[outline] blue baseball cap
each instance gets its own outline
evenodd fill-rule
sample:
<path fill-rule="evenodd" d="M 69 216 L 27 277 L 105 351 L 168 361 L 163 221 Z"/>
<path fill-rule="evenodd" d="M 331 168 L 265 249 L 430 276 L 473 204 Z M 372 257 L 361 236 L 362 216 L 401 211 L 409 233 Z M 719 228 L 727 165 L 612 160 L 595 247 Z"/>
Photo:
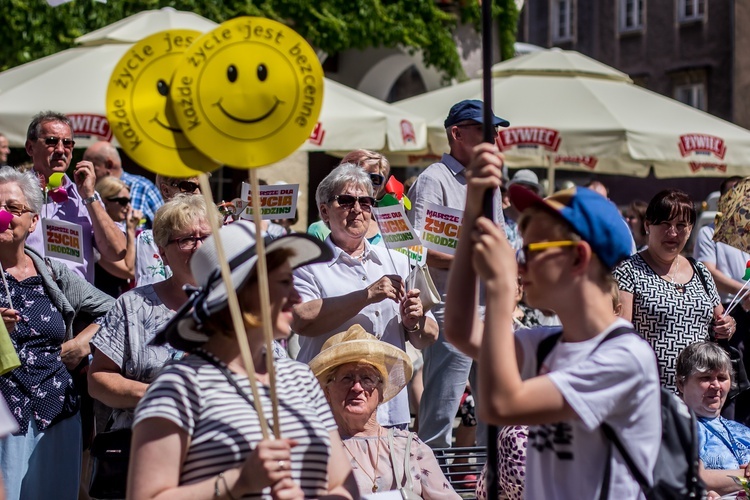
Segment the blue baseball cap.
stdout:
<path fill-rule="evenodd" d="M 479 100 L 464 100 L 452 106 L 449 112 L 448 116 L 444 122 L 444 128 L 447 128 L 457 123 L 468 120 L 474 121 L 478 123 L 483 123 L 483 102 Z M 511 123 L 493 114 L 492 122 L 494 126 L 499 126 L 508 127 Z"/>
<path fill-rule="evenodd" d="M 570 224 L 578 235 L 589 244 L 602 263 L 611 269 L 630 256 L 632 246 L 631 235 L 616 206 L 604 197 L 590 189 L 583 187 L 576 187 L 560 191 L 544 199 L 523 186 L 516 184 L 509 187 L 510 200 L 521 212 L 533 205 L 545 207 L 561 217 Z"/>

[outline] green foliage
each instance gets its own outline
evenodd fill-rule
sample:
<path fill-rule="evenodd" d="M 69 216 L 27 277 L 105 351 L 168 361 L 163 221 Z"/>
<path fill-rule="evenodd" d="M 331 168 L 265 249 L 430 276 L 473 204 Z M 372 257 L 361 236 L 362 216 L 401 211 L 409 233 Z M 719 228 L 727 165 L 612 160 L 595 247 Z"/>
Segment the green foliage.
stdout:
<path fill-rule="evenodd" d="M 140 11 L 170 6 L 178 10 L 191 11 L 219 23 L 239 15 L 265 16 L 290 25 L 318 49 L 333 54 L 349 49 L 363 49 L 369 47 L 403 47 L 413 52 L 421 49 L 426 64 L 443 71 L 448 78 L 462 76 L 460 62 L 451 33 L 457 21 L 456 16 L 439 9 L 434 0 L 228 0 L 220 1 L 182 0 L 110 0 L 105 4 L 90 0 L 78 0 L 53 8 L 43 0 L 0 0 L 0 17 L 6 23 L 0 34 L 0 71 L 70 48 L 77 37 Z M 495 0 L 494 12 L 502 24 L 502 45 L 504 54 L 511 54 L 517 16 L 514 0 Z M 476 0 L 457 0 L 461 2 L 458 12 L 462 21 L 479 24 L 480 11 Z"/>

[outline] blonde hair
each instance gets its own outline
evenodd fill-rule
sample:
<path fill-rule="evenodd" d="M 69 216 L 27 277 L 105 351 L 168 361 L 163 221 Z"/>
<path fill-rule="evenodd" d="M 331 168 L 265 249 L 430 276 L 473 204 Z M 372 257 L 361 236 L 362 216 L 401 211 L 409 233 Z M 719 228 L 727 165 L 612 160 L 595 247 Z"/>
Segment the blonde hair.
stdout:
<path fill-rule="evenodd" d="M 183 194 L 179 194 L 159 208 L 154 216 L 153 231 L 154 242 L 160 247 L 165 248 L 172 238 L 173 234 L 184 230 L 192 226 L 199 221 L 207 221 L 209 216 L 204 198 L 202 196 L 198 196 Z M 215 211 L 219 225 L 222 223 L 221 216 Z"/>
<path fill-rule="evenodd" d="M 130 191 L 129 185 L 116 177 L 108 176 L 103 178 L 96 183 L 95 190 L 99 193 L 102 198 L 106 199 L 114 197 L 117 197 L 118 193 L 124 188 Z"/>
<path fill-rule="evenodd" d="M 389 173 L 390 171 L 390 164 L 387 158 L 382 154 L 372 151 L 364 149 L 358 149 L 352 151 L 342 158 L 340 164 L 351 163 L 363 168 L 367 168 L 373 166 L 377 166 L 378 173 L 382 172 Z"/>

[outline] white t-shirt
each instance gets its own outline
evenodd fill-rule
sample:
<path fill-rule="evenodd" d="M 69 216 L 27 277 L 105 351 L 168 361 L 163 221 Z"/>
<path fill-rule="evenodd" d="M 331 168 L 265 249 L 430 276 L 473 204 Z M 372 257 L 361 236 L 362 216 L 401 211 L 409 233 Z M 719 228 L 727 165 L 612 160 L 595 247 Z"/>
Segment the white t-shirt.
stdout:
<path fill-rule="evenodd" d="M 598 336 L 583 342 L 558 342 L 543 363 L 541 374 L 547 374 L 579 418 L 575 420 L 546 425 L 530 426 L 526 467 L 526 499 L 599 499 L 610 443 L 599 427 L 604 421 L 613 428 L 635 462 L 650 480 L 661 442 L 660 382 L 655 355 L 649 344 L 636 335 L 624 335 L 607 341 L 592 353 L 607 333 L 618 327 L 632 325 L 619 319 Z M 621 456 L 613 446 L 610 477 L 609 498 L 621 500 L 644 498 L 636 481 L 631 475 Z M 516 331 L 524 353 L 522 377 L 528 379 L 537 376 L 536 355 L 538 344 L 549 335 L 559 332 L 559 328 L 537 328 Z"/>
<path fill-rule="evenodd" d="M 698 234 L 693 254 L 694 259 L 700 262 L 714 264 L 719 271 L 737 281 L 742 282 L 745 272 L 746 264 L 750 259 L 750 254 L 747 253 L 726 244 L 713 241 L 715 229 L 714 223 L 701 228 Z M 723 304 L 728 304 L 732 299 L 735 294 L 727 293 L 719 293 Z"/>

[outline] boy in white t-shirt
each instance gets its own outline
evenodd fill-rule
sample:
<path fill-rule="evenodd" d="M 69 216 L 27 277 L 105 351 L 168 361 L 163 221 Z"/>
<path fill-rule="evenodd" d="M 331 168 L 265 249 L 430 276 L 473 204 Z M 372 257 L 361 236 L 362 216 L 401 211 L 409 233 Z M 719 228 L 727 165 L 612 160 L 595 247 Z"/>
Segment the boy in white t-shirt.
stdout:
<path fill-rule="evenodd" d="M 461 236 L 450 277 L 446 313 L 446 336 L 454 342 L 475 345 L 479 355 L 479 417 L 495 425 L 530 424 L 526 473 L 526 498 L 565 499 L 600 499 L 603 487 L 609 499 L 627 500 L 644 497 L 620 455 L 604 435 L 600 427 L 603 422 L 613 428 L 638 466 L 650 482 L 661 439 L 659 375 L 655 356 L 649 345 L 633 333 L 616 336 L 599 345 L 607 334 L 620 327 L 633 327 L 613 313 L 611 269 L 630 254 L 630 235 L 614 205 L 599 194 L 583 187 L 562 191 L 545 200 L 521 186 L 510 186 L 510 198 L 522 213 L 519 225 L 525 246 L 516 254 L 507 241 L 504 232 L 488 219 L 481 216 L 483 192 L 501 184 L 503 158 L 491 144 L 477 146 L 472 164 Z M 540 342 L 560 328 L 538 328 L 513 332 L 512 321 L 517 277 L 520 271 L 529 307 L 555 311 L 562 322 L 562 338 L 537 367 L 537 352 Z M 486 312 L 484 325 L 478 320 L 476 304 L 477 279 L 481 279 L 486 289 Z"/>

